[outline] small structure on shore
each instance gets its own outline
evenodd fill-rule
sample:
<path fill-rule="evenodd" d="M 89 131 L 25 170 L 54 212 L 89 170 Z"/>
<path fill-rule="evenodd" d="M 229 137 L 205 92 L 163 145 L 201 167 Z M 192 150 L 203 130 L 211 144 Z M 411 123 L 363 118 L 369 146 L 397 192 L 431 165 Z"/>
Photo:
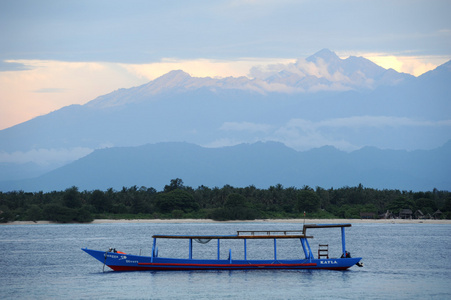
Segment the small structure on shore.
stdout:
<path fill-rule="evenodd" d="M 424 219 L 425 217 L 425 216 L 421 210 L 416 210 L 414 214 L 414 218 L 417 219 Z"/>
<path fill-rule="evenodd" d="M 393 219 L 395 218 L 393 214 L 388 210 L 384 213 L 379 215 L 379 218 L 382 219 Z"/>
<path fill-rule="evenodd" d="M 410 209 L 401 209 L 399 213 L 399 218 L 402 219 L 412 219 L 412 210 Z"/>
<path fill-rule="evenodd" d="M 442 212 L 438 209 L 436 212 L 434 212 L 433 216 L 432 214 L 433 219 L 441 219 L 442 215 Z"/>

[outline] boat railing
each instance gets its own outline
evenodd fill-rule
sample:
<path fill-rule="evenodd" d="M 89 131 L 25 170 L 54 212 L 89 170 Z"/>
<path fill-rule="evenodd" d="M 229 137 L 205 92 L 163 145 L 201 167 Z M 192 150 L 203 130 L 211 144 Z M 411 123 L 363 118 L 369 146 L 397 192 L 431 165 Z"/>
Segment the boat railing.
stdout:
<path fill-rule="evenodd" d="M 237 236 L 278 236 L 285 235 L 285 236 L 289 235 L 291 236 L 296 235 L 303 236 L 304 234 L 302 230 L 273 230 L 269 231 L 265 230 L 259 231 L 251 230 L 253 231 L 237 231 Z"/>

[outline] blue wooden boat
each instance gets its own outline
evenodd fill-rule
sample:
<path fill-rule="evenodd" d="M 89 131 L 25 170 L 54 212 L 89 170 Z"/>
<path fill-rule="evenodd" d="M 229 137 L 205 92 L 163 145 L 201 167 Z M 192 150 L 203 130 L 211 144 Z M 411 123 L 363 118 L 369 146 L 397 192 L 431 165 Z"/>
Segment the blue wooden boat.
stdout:
<path fill-rule="evenodd" d="M 151 256 L 135 255 L 124 253 L 111 248 L 107 251 L 102 251 L 83 248 L 81 249 L 108 267 L 115 271 L 175 270 L 241 270 L 264 269 L 314 269 L 345 270 L 355 265 L 362 266 L 360 262 L 361 257 L 352 258 L 346 250 L 345 239 L 345 227 L 351 227 L 351 224 L 303 224 L 303 231 L 289 231 L 285 230 L 277 231 L 237 231 L 236 235 L 154 235 Z M 308 229 L 329 228 L 341 228 L 342 255 L 338 258 L 329 258 L 328 244 L 319 245 L 317 257 L 315 259 L 308 240 L 314 237 L 305 235 Z M 182 239 L 189 240 L 188 258 L 174 258 L 158 257 L 157 239 Z M 272 239 L 274 244 L 274 258 L 262 260 L 247 260 L 247 240 L 254 239 Z M 305 257 L 301 259 L 277 259 L 277 241 L 282 239 L 299 239 Z M 213 240 L 217 240 L 217 259 L 193 259 L 193 240 L 203 243 Z M 228 258 L 220 258 L 221 240 L 242 240 L 244 245 L 244 259 L 234 259 L 230 248 Z"/>

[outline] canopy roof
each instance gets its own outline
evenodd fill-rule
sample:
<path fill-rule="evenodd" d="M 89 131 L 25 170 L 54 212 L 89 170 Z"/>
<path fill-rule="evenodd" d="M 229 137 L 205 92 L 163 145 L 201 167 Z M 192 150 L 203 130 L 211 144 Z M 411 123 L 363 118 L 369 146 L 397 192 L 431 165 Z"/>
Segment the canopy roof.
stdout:
<path fill-rule="evenodd" d="M 303 224 L 303 230 L 278 230 L 256 231 L 237 231 L 237 235 L 153 235 L 152 238 L 177 239 L 282 239 L 305 238 L 313 238 L 313 236 L 307 236 L 305 233 L 307 228 L 320 228 L 349 227 L 353 226 L 350 224 Z"/>

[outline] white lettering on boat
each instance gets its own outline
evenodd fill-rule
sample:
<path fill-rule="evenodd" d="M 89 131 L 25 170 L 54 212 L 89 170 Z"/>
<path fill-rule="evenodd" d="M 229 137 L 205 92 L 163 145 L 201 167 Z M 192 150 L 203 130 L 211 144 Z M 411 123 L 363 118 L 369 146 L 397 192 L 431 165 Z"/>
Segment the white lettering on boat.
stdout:
<path fill-rule="evenodd" d="M 138 261 L 126 260 L 126 263 L 138 263 Z"/>
<path fill-rule="evenodd" d="M 320 261 L 320 264 L 338 264 L 337 261 Z"/>

